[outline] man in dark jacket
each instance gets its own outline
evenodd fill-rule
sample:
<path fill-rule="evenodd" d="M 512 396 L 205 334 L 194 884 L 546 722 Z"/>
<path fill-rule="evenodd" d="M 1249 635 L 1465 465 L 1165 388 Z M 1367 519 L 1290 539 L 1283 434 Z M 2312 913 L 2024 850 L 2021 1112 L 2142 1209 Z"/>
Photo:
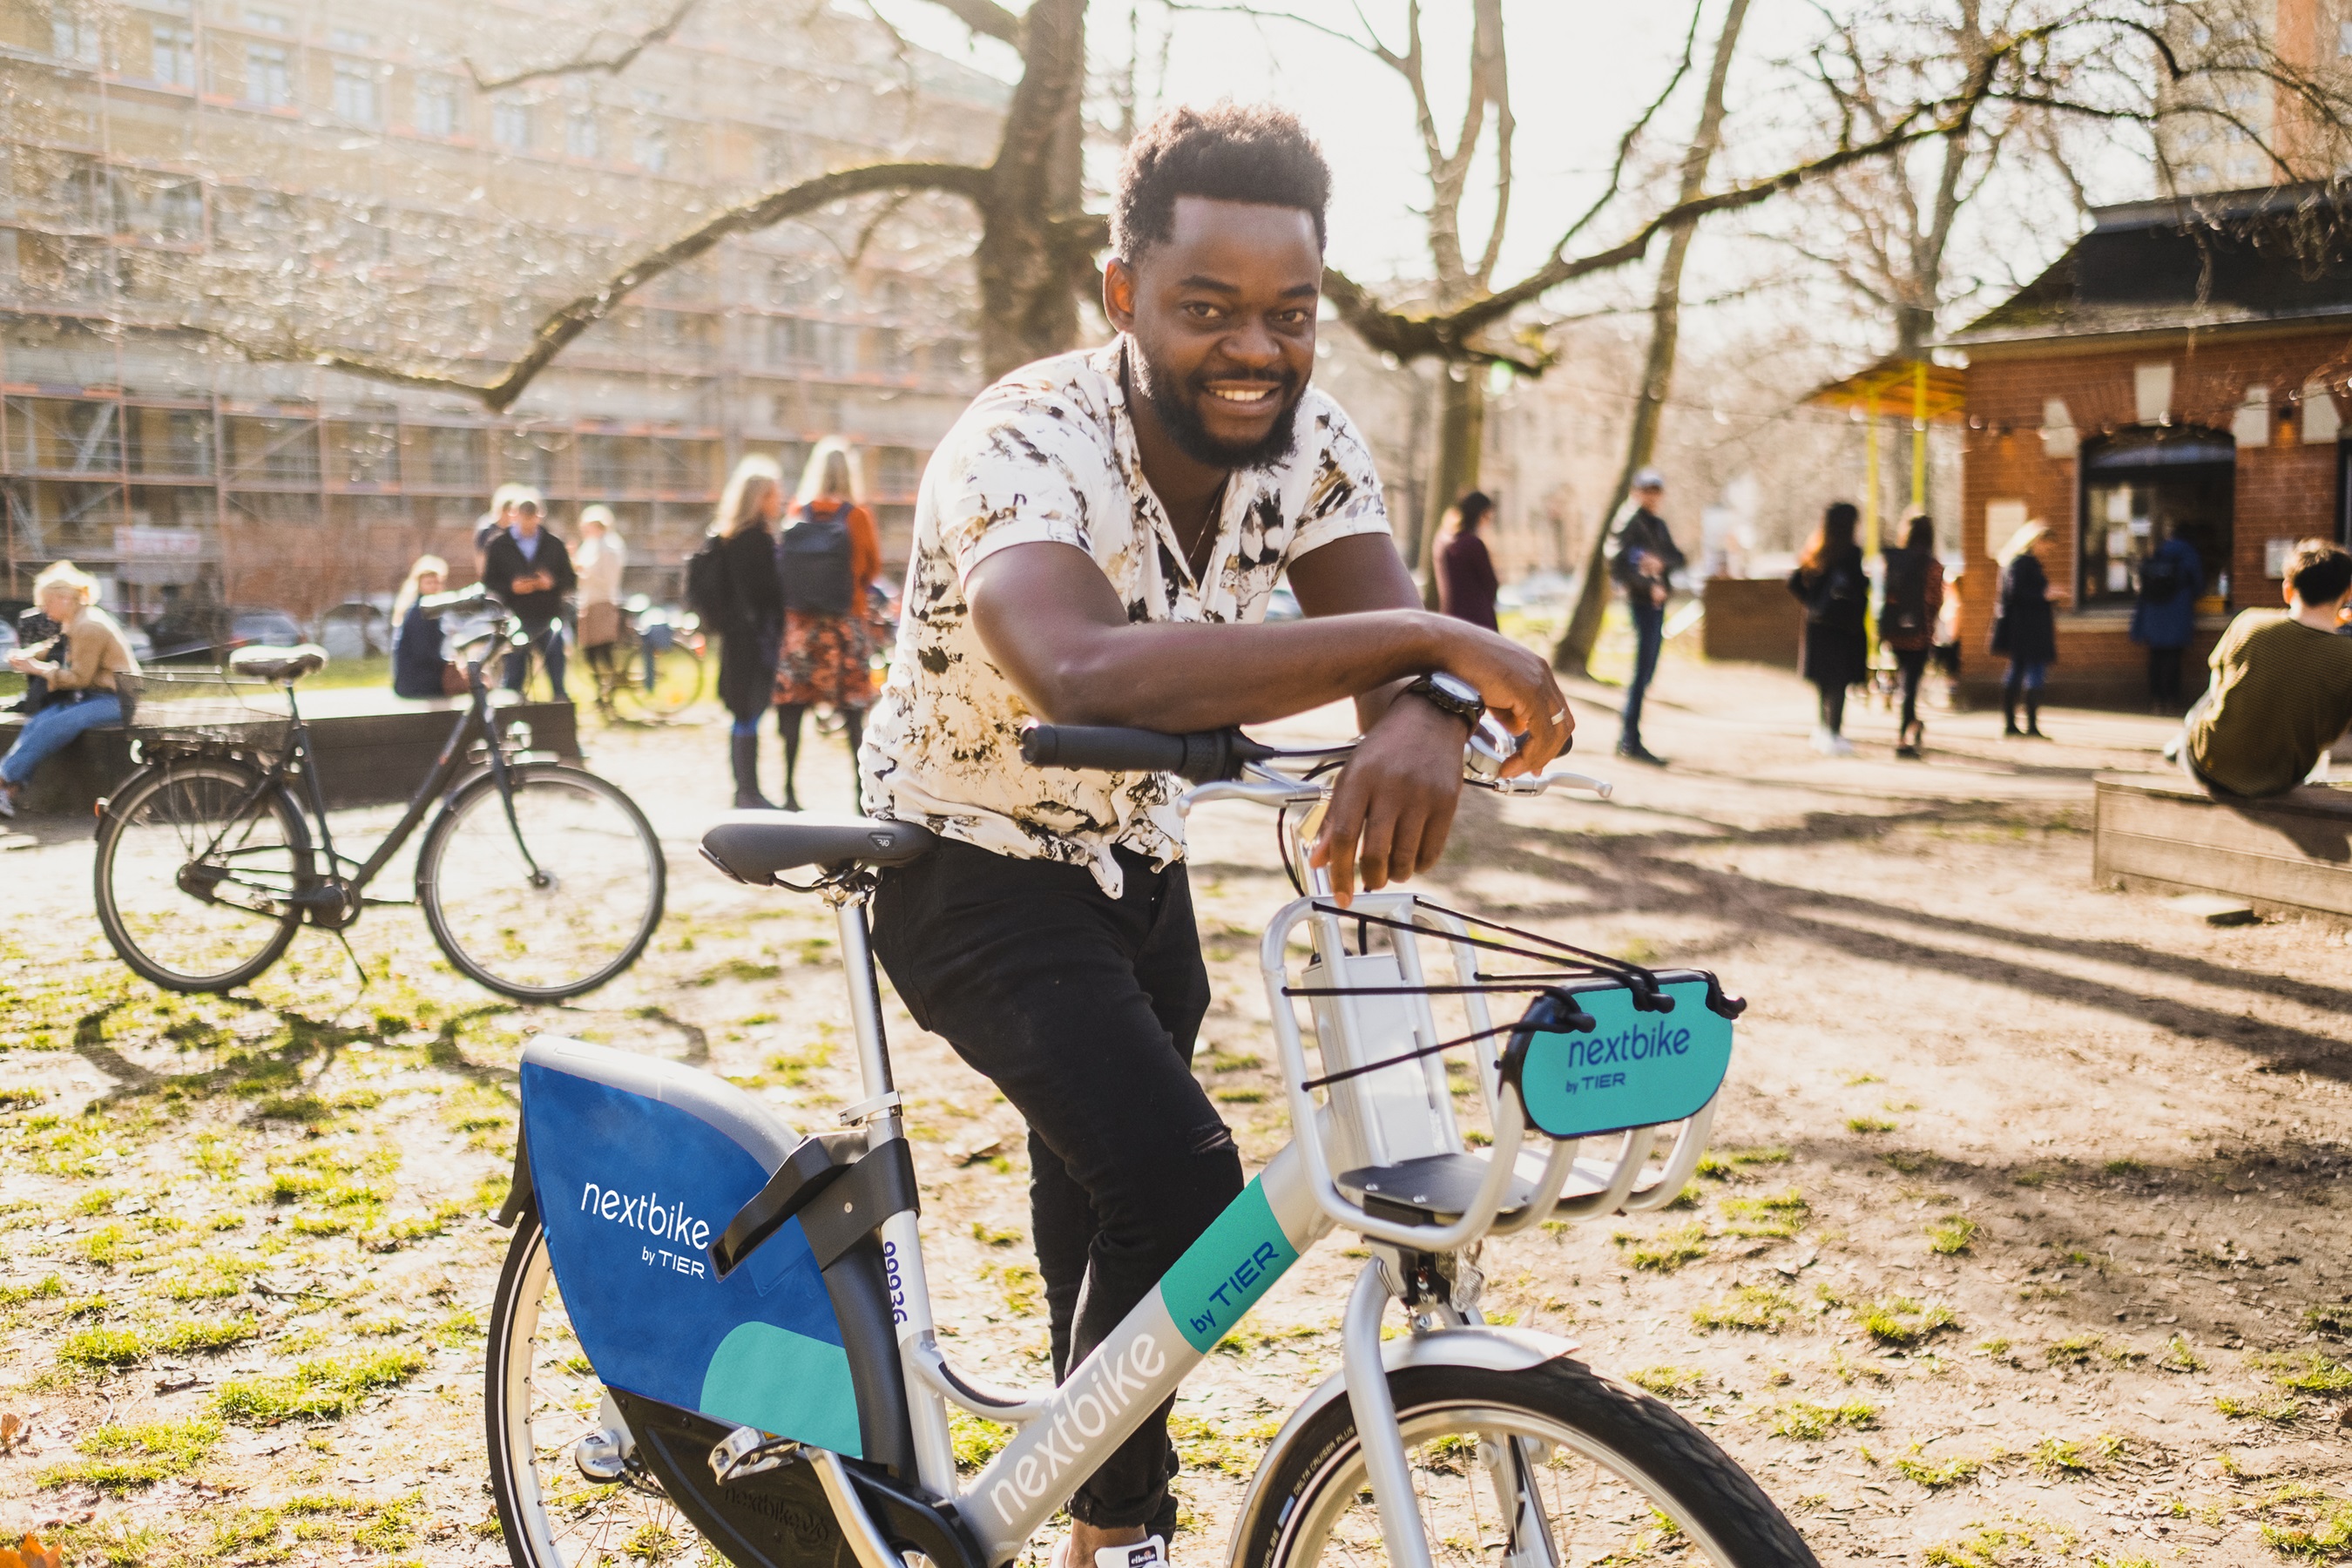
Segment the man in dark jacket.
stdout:
<path fill-rule="evenodd" d="M 1635 667 L 1623 702 L 1617 755 L 1654 765 L 1664 765 L 1643 745 L 1640 726 L 1645 692 L 1654 676 L 1663 645 L 1664 609 L 1670 591 L 1669 575 L 1685 565 L 1685 559 L 1659 512 L 1664 495 L 1664 477 L 1653 468 L 1637 472 L 1632 485 L 1633 510 L 1617 524 L 1610 575 L 1624 589 L 1636 639 Z"/>
<path fill-rule="evenodd" d="M 2174 533 L 2162 542 L 2139 569 L 2138 589 L 2130 632 L 2131 639 L 2147 648 L 2147 680 L 2153 710 L 2168 714 L 2181 710 L 2183 652 L 2194 636 L 2196 602 L 2203 591 L 2203 564 L 2192 542 Z"/>
<path fill-rule="evenodd" d="M 491 534 L 484 552 L 483 583 L 519 616 L 528 636 L 540 647 L 556 701 L 567 701 L 562 616 L 565 598 L 577 581 L 564 542 L 541 525 L 542 502 L 535 490 L 523 489 L 509 505 L 508 526 Z M 518 649 L 507 655 L 505 685 L 509 690 L 522 691 L 528 670 L 527 651 Z"/>

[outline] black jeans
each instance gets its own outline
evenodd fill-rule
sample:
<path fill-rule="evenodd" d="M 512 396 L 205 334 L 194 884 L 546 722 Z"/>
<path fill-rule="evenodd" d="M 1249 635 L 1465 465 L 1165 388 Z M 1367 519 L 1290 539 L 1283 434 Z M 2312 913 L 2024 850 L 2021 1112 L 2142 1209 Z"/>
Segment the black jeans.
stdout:
<path fill-rule="evenodd" d="M 1145 858 L 1120 848 L 1124 896 L 1110 900 L 1085 867 L 1007 858 L 950 840 L 919 861 L 883 873 L 874 905 L 874 949 L 918 1024 L 946 1037 L 964 1061 L 993 1081 L 1028 1121 L 1033 1232 L 1045 1287 L 1056 1379 L 1087 1356 L 1244 1188 L 1240 1153 L 1189 1067 L 1198 1028 L 1211 999 L 1183 866 L 1153 871 Z M 1075 1519 L 1101 1528 L 1173 1523 L 1165 1485 L 1174 1470 L 1164 1405 L 1085 1482 L 1069 1504 Z"/>
<path fill-rule="evenodd" d="M 1664 606 L 1643 601 L 1629 602 L 1629 610 L 1636 640 L 1635 663 L 1622 707 L 1621 743 L 1634 748 L 1641 745 L 1641 723 L 1646 691 L 1654 678 L 1663 646 Z"/>
<path fill-rule="evenodd" d="M 547 670 L 554 701 L 568 701 L 565 685 L 566 656 L 562 624 L 558 620 L 535 625 L 525 621 L 523 629 L 539 649 Z M 505 689 L 518 692 L 522 691 L 529 669 L 529 650 L 517 649 L 505 656 Z"/>
<path fill-rule="evenodd" d="M 2147 679 L 2152 702 L 2168 713 L 2181 706 L 2183 649 L 2150 647 L 2147 650 Z"/>
<path fill-rule="evenodd" d="M 1900 726 L 1902 733 L 1907 737 L 1908 729 L 1917 719 L 1917 699 L 1930 651 L 1927 647 L 1915 649 L 1896 648 L 1891 650 L 1897 665 L 1901 694 Z"/>
<path fill-rule="evenodd" d="M 1841 734 L 1848 688 L 1843 682 L 1832 685 L 1816 683 L 1821 726 L 1832 734 Z"/>

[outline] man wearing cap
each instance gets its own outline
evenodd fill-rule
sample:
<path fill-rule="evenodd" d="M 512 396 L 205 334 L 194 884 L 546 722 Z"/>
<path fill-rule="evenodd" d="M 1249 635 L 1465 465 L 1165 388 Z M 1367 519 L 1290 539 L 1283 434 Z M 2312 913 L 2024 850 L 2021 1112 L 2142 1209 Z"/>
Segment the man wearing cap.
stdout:
<path fill-rule="evenodd" d="M 1654 765 L 1664 765 L 1642 744 L 1640 722 L 1646 690 L 1654 674 L 1663 642 L 1664 608 L 1670 592 L 1669 575 L 1686 563 L 1658 510 L 1665 494 L 1663 476 L 1654 468 L 1638 470 L 1631 485 L 1633 510 L 1616 525 L 1616 549 L 1611 563 L 1611 577 L 1624 588 L 1636 640 L 1635 666 L 1623 703 L 1617 755 Z"/>

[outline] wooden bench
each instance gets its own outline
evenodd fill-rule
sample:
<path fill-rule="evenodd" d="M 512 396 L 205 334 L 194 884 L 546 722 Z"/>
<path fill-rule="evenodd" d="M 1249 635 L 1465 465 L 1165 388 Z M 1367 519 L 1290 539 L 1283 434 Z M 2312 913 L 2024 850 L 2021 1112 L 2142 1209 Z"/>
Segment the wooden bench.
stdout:
<path fill-rule="evenodd" d="M 2352 789 L 2311 784 L 2261 801 L 2213 797 L 2176 773 L 2096 775 L 2094 876 L 2099 885 L 2163 892 L 2201 891 L 2231 895 L 2264 912 L 2316 914 L 2352 922 Z"/>
<path fill-rule="evenodd" d="M 425 779 L 464 710 L 458 699 L 411 700 L 375 689 L 329 689 L 299 694 L 328 803 L 332 807 L 406 802 Z M 86 732 L 39 768 L 22 804 L 28 814 L 90 816 L 97 803 L 136 766 L 131 745 L 166 710 L 163 704 L 143 705 L 131 728 L 104 727 Z M 529 702 L 492 710 L 501 729 L 519 721 L 530 726 L 531 749 L 577 762 L 579 754 L 575 712 L 569 703 Z M 0 752 L 13 743 L 23 719 L 0 714 Z"/>

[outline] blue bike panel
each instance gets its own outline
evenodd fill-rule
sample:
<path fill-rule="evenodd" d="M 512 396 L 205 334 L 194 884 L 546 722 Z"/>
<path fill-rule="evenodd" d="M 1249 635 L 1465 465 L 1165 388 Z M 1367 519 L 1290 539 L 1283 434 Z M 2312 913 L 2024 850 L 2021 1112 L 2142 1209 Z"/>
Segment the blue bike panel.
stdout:
<path fill-rule="evenodd" d="M 1708 1008 L 1704 979 L 1664 982 L 1659 988 L 1676 1004 L 1668 1013 L 1635 1011 L 1627 987 L 1567 988 L 1597 1026 L 1590 1033 L 1532 1032 L 1517 1069 L 1520 1092 L 1531 1125 L 1556 1139 L 1589 1136 L 1684 1120 L 1700 1110 L 1717 1092 L 1727 1072 L 1733 1040 L 1733 1023 Z"/>
<path fill-rule="evenodd" d="M 857 1408 L 844 1338 L 830 1297 L 799 1221 L 794 1217 L 725 1280 L 716 1279 L 704 1248 L 767 1181 L 769 1170 L 733 1138 L 681 1107 L 528 1060 L 520 1068 L 524 1129 L 530 1172 L 558 1283 L 584 1352 L 604 1383 L 646 1398 L 862 1458 Z"/>

